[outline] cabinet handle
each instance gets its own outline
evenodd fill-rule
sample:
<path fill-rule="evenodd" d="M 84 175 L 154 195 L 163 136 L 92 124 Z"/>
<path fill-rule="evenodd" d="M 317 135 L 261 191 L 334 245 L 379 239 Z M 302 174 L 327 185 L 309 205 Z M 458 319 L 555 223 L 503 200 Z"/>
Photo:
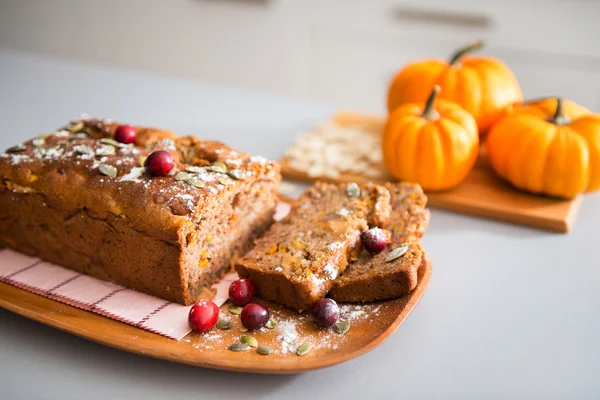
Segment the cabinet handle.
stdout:
<path fill-rule="evenodd" d="M 492 18 L 483 14 L 456 12 L 439 11 L 419 9 L 407 7 L 398 6 L 392 8 L 392 14 L 394 18 L 401 21 L 418 22 L 430 24 L 463 27 L 478 29 L 490 29 L 493 25 Z"/>

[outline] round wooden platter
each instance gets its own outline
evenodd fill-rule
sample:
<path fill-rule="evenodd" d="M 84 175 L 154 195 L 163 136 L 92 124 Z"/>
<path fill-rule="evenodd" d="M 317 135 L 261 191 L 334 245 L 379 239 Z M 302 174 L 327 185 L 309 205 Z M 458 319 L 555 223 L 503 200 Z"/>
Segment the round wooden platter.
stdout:
<path fill-rule="evenodd" d="M 202 367 L 233 371 L 269 374 L 292 374 L 332 366 L 357 357 L 373 349 L 393 333 L 413 309 L 425 291 L 431 275 L 431 262 L 426 258 L 419 270 L 419 284 L 411 294 L 395 300 L 364 305 L 341 304 L 342 318 L 350 321 L 351 328 L 344 336 L 331 329 L 317 329 L 306 314 L 300 314 L 272 303 L 265 303 L 271 312 L 271 317 L 279 323 L 275 329 L 262 328 L 255 332 L 242 332 L 238 316 L 229 313 L 227 303 L 221 309 L 222 316 L 233 321 L 230 330 L 219 330 L 215 328 L 206 334 L 191 333 L 180 341 L 175 341 L 147 331 L 31 293 L 4 283 L 0 283 L 0 306 L 28 318 L 104 345 L 143 355 Z M 273 354 L 267 356 L 258 354 L 253 348 L 243 352 L 235 352 L 227 349 L 230 344 L 237 342 L 245 334 L 253 335 L 261 345 L 271 346 Z M 295 354 L 296 347 L 305 342 L 310 342 L 313 349 L 302 357 Z"/>

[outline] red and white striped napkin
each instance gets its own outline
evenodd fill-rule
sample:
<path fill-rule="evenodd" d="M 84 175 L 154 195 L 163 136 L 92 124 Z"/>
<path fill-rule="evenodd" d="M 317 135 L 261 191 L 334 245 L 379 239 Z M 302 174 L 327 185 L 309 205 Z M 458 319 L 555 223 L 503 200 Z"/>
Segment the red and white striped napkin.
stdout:
<path fill-rule="evenodd" d="M 73 271 L 8 249 L 0 250 L 0 281 L 40 295 L 84 310 L 89 311 L 162 335 L 175 340 L 180 340 L 190 332 L 188 324 L 188 314 L 191 306 L 184 306 L 132 290 Z M 236 273 L 230 273 L 212 287 L 217 291 L 213 300 L 219 307 L 228 300 L 228 289 L 231 282 L 238 278 Z M 286 203 L 279 203 L 275 215 L 276 220 L 283 218 L 289 211 L 290 206 Z"/>

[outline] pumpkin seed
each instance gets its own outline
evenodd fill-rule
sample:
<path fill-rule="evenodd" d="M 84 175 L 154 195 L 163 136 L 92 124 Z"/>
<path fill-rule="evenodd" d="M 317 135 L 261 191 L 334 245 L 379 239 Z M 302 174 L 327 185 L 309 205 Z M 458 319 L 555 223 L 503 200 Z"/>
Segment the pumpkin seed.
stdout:
<path fill-rule="evenodd" d="M 271 319 L 264 325 L 269 329 L 273 329 L 276 328 L 278 324 L 277 323 L 275 320 Z"/>
<path fill-rule="evenodd" d="M 217 161 L 218 162 L 214 162 L 212 165 L 205 167 L 206 172 L 207 171 L 221 173 L 226 173 L 227 171 L 227 166 L 223 162 Z"/>
<path fill-rule="evenodd" d="M 220 178 L 219 179 L 219 183 L 223 184 L 222 185 L 226 186 L 232 183 L 231 179 L 223 177 L 222 177 Z"/>
<path fill-rule="evenodd" d="M 116 150 L 114 146 L 110 145 L 103 145 L 96 149 L 96 155 L 101 156 L 107 156 L 115 154 Z"/>
<path fill-rule="evenodd" d="M 24 145 L 20 144 L 11 147 L 5 150 L 6 153 L 16 153 L 21 152 L 26 150 L 26 148 Z"/>
<path fill-rule="evenodd" d="M 121 143 L 111 138 L 101 138 L 99 141 L 102 143 L 110 145 L 121 148 L 126 147 L 128 147 L 128 145 L 123 143 Z"/>
<path fill-rule="evenodd" d="M 75 146 L 73 149 L 77 154 L 82 155 L 93 155 L 95 154 L 94 150 L 90 147 L 89 146 L 79 145 L 80 146 Z"/>
<path fill-rule="evenodd" d="M 266 346 L 259 346 L 256 351 L 260 354 L 263 355 L 270 355 L 273 351 L 270 347 Z"/>
<path fill-rule="evenodd" d="M 348 197 L 360 197 L 361 192 L 359 187 L 357 183 L 352 182 L 347 185 L 346 192 Z"/>
<path fill-rule="evenodd" d="M 84 128 L 84 123 L 81 121 L 76 121 L 78 122 L 73 122 L 68 125 L 66 129 L 70 132 L 72 133 L 76 133 L 80 131 Z"/>
<path fill-rule="evenodd" d="M 162 146 L 175 150 L 175 143 L 172 139 L 166 138 L 167 139 L 163 139 L 160 143 Z"/>
<path fill-rule="evenodd" d="M 250 348 L 250 346 L 244 343 L 233 343 L 235 344 L 231 344 L 228 348 L 229 350 L 238 352 L 243 351 L 249 350 Z"/>
<path fill-rule="evenodd" d="M 189 166 L 185 168 L 185 171 L 193 173 L 201 173 L 205 171 L 205 169 L 201 167 L 195 166 Z"/>
<path fill-rule="evenodd" d="M 105 164 L 100 164 L 98 167 L 99 171 L 103 174 L 110 177 L 116 177 L 118 172 L 116 168 L 113 166 Z"/>
<path fill-rule="evenodd" d="M 194 176 L 192 176 L 186 179 L 185 178 L 185 182 L 194 187 L 199 188 L 205 187 L 205 182 Z"/>
<path fill-rule="evenodd" d="M 333 329 L 338 333 L 343 335 L 347 333 L 350 329 L 350 322 L 348 321 L 338 321 L 335 325 L 334 323 Z"/>
<path fill-rule="evenodd" d="M 45 143 L 45 139 L 41 137 L 40 137 L 32 140 L 32 144 L 36 147 L 40 147 L 44 145 Z"/>
<path fill-rule="evenodd" d="M 145 167 L 145 162 L 147 158 L 147 156 L 143 156 L 139 158 L 139 164 L 141 167 Z"/>
<path fill-rule="evenodd" d="M 247 328 L 242 325 L 242 327 L 241 325 L 239 329 L 240 331 L 241 332 L 247 332 L 248 330 Z"/>
<path fill-rule="evenodd" d="M 216 167 L 222 168 L 223 170 L 227 170 L 227 165 L 224 163 L 220 161 L 216 161 L 215 163 L 214 161 L 212 165 Z"/>
<path fill-rule="evenodd" d="M 395 249 L 389 253 L 388 254 L 385 259 L 386 262 L 390 262 L 396 260 L 396 259 L 401 257 L 407 252 L 408 248 L 408 246 L 402 246 Z"/>
<path fill-rule="evenodd" d="M 231 170 L 227 172 L 228 175 L 233 178 L 237 180 L 240 180 L 244 178 L 244 172 L 240 170 L 236 169 L 235 170 Z"/>
<path fill-rule="evenodd" d="M 239 306 L 233 305 L 232 304 L 229 308 L 229 312 L 235 315 L 239 315 L 241 312 L 243 308 Z"/>
<path fill-rule="evenodd" d="M 189 178 L 192 177 L 191 174 L 190 174 L 186 172 L 178 172 L 175 176 L 175 180 L 180 181 L 184 181 Z"/>
<path fill-rule="evenodd" d="M 312 348 L 312 344 L 309 342 L 304 342 L 296 349 L 296 353 L 298 356 L 302 356 L 308 353 Z"/>
<path fill-rule="evenodd" d="M 241 343 L 244 343 L 252 347 L 258 347 L 258 341 L 253 336 L 247 335 L 243 335 L 240 339 Z"/>
<path fill-rule="evenodd" d="M 216 324 L 216 327 L 221 330 L 226 330 L 230 329 L 232 325 L 231 320 L 227 319 L 219 319 Z"/>

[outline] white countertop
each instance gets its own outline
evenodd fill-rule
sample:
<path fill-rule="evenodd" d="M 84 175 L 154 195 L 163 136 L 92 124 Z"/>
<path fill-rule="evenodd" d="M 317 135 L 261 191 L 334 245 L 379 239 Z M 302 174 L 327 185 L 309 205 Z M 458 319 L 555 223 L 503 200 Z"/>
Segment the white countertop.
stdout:
<path fill-rule="evenodd" d="M 420 303 L 396 333 L 375 350 L 355 360 L 328 369 L 294 376 L 264 376 L 213 371 L 138 356 L 97 345 L 0 309 L 0 399 L 249 399 L 337 398 L 470 399 L 596 399 L 600 394 L 600 262 L 595 253 L 600 223 L 600 195 L 587 196 L 573 231 L 568 236 L 433 210 L 430 228 L 422 241 L 434 264 L 431 283 Z M 234 147 L 276 159 L 293 140 L 295 134 L 335 111 L 336 106 L 213 85 L 163 78 L 132 71 L 98 67 L 4 49 L 0 53 L 0 149 L 53 128 L 82 113 L 162 127 L 229 143 Z"/>

